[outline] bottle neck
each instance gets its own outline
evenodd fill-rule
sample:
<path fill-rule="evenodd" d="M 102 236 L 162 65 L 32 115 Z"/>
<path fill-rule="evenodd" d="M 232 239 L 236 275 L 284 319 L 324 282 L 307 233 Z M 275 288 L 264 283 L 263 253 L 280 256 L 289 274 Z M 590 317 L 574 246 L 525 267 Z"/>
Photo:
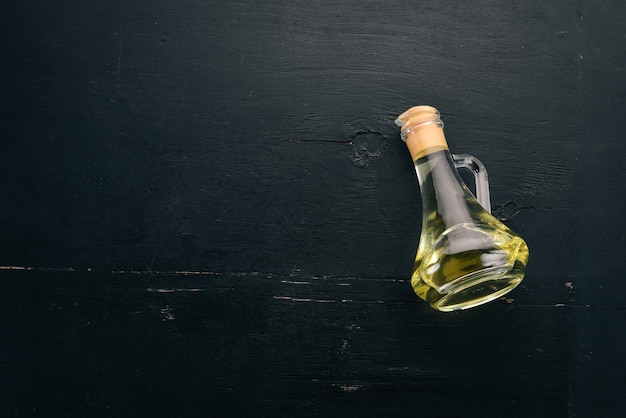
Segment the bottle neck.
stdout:
<path fill-rule="evenodd" d="M 444 226 L 451 226 L 456 224 L 472 222 L 468 204 L 474 204 L 468 198 L 471 194 L 458 174 L 448 147 L 443 130 L 443 123 L 440 118 L 440 114 L 435 108 L 428 106 L 417 106 L 409 109 L 398 117 L 395 122 L 401 129 L 401 137 L 405 142 L 412 156 L 420 185 L 425 219 L 434 214 L 442 220 Z"/>
<path fill-rule="evenodd" d="M 441 121 L 439 112 L 435 108 L 428 106 L 417 106 L 411 108 L 398 117 L 395 122 L 401 129 L 401 137 L 405 141 L 414 162 L 428 154 L 444 150 L 448 150 L 448 147 L 443 130 L 443 122 Z"/>
<path fill-rule="evenodd" d="M 407 135 L 406 144 L 413 160 L 415 161 L 427 155 L 440 151 L 448 151 L 448 147 L 443 130 L 443 128 L 433 124 L 429 124 L 420 127 L 412 131 Z"/>
<path fill-rule="evenodd" d="M 454 165 L 450 152 L 446 149 L 428 153 L 415 161 L 415 169 L 419 180 L 424 216 L 428 217 L 437 212 L 446 228 L 461 223 L 472 223 L 473 221 L 469 211 L 467 199 L 468 192 Z"/>

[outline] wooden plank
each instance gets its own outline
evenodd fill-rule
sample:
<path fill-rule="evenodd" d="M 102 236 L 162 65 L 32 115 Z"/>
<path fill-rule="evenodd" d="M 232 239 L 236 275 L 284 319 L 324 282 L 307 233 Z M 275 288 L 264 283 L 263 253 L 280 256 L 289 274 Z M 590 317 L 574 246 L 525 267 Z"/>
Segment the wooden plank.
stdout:
<path fill-rule="evenodd" d="M 384 414 L 438 416 L 460 410 L 515 416 L 542 415 L 565 416 L 571 401 L 572 326 L 572 308 L 523 305 L 502 300 L 475 312 L 443 315 L 418 302 L 406 281 L 294 275 L 269 277 L 262 274 L 73 272 L 29 271 L 3 271 L 1 276 L 3 362 L 3 412 L 23 414 L 55 412 L 60 415 L 168 415 L 183 410 L 193 416 L 205 414 L 259 416 L 304 414 L 308 416 L 351 414 L 378 416 Z"/>

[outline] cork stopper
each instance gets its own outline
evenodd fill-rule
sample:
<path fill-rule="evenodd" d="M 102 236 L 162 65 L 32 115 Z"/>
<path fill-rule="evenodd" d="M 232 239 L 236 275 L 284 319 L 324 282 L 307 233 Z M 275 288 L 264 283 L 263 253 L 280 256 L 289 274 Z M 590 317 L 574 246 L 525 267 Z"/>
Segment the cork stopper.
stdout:
<path fill-rule="evenodd" d="M 434 107 L 428 106 L 416 106 L 409 109 L 396 118 L 395 124 L 401 128 L 401 137 L 405 142 L 414 161 L 428 154 L 442 150 L 447 150 L 448 147 L 443 130 L 443 123 L 440 118 L 440 114 Z"/>

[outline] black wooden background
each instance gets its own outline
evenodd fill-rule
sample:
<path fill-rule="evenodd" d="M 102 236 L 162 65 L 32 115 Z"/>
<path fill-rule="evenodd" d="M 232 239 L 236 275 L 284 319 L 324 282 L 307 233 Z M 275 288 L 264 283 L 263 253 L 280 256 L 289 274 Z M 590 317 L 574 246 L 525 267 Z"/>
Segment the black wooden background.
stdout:
<path fill-rule="evenodd" d="M 225 416 L 290 417 L 622 417 L 626 383 L 626 304 L 624 211 L 626 131 L 626 3 L 621 0 L 494 1 L 150 0 L 26 0 L 4 5 L 0 17 L 0 416 L 85 417 Z M 441 109 L 452 152 L 477 155 L 489 169 L 494 212 L 528 241 L 531 256 L 525 281 L 507 297 L 475 310 L 449 314 L 435 312 L 413 294 L 408 280 L 422 222 L 419 190 L 408 153 L 392 120 L 405 109 L 421 103 Z"/>

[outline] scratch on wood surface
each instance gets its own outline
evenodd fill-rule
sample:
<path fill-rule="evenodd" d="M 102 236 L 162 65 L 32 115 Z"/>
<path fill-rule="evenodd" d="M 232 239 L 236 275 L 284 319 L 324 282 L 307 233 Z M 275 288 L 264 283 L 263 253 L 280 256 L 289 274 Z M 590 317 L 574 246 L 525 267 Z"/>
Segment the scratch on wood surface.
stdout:
<path fill-rule="evenodd" d="M 275 295 L 271 298 L 278 300 L 293 302 L 318 303 L 340 303 L 345 304 L 349 303 L 360 304 L 406 304 L 410 302 L 401 301 L 369 300 L 340 299 L 328 299 L 308 298 L 296 297 L 285 295 Z"/>
<path fill-rule="evenodd" d="M 293 301 L 294 302 L 301 302 L 324 303 L 343 303 L 354 302 L 353 300 L 347 299 L 336 300 L 330 299 L 303 298 L 300 298 L 288 296 L 273 296 L 273 299 Z"/>
<path fill-rule="evenodd" d="M 0 265 L 0 270 L 25 271 L 56 272 L 75 272 L 120 274 L 156 276 L 161 275 L 201 276 L 234 276 L 238 277 L 253 276 L 263 276 L 272 277 L 272 273 L 248 272 L 225 272 L 194 270 L 164 270 L 114 269 L 100 269 L 88 267 L 41 267 L 31 266 L 9 265 Z"/>
<path fill-rule="evenodd" d="M 166 293 L 187 292 L 202 292 L 206 290 L 202 288 L 177 288 L 173 289 L 161 288 L 148 288 L 147 291 L 149 292 L 162 293 Z"/>
<path fill-rule="evenodd" d="M 356 384 L 347 385 L 343 384 L 345 385 L 339 385 L 339 388 L 341 391 L 350 392 L 356 391 L 362 388 L 362 385 Z"/>
<path fill-rule="evenodd" d="M 26 271 L 47 271 L 68 272 L 72 272 L 77 271 L 72 267 L 40 267 L 26 266 L 8 265 L 0 266 L 0 270 Z"/>

